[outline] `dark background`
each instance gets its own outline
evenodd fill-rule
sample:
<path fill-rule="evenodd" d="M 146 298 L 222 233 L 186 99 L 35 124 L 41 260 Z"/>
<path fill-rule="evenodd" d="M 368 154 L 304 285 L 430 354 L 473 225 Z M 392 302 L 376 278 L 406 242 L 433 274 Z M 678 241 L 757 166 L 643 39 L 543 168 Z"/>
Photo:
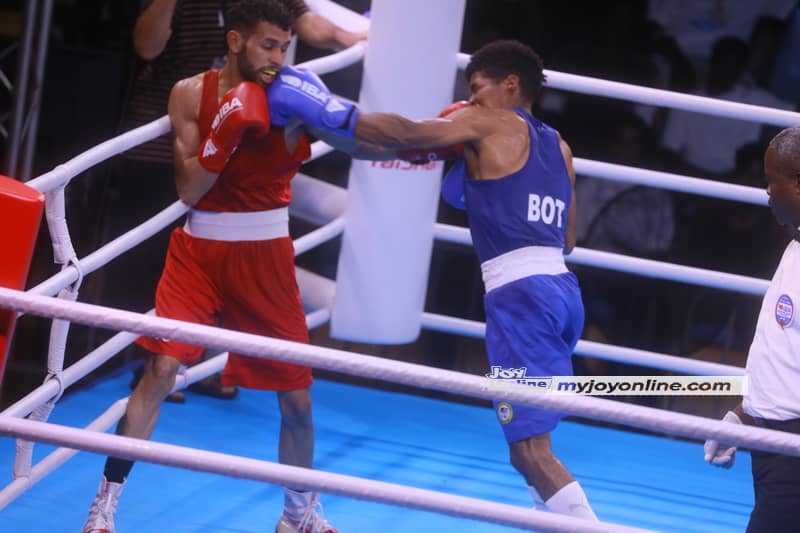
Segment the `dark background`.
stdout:
<path fill-rule="evenodd" d="M 461 50 L 468 53 L 494 38 L 516 38 L 535 47 L 548 69 L 686 92 L 698 90 L 706 71 L 708 50 L 681 50 L 666 29 L 647 19 L 648 1 L 595 2 L 530 0 L 468 0 Z M 133 74 L 141 65 L 131 52 L 131 31 L 139 6 L 138 0 L 76 0 L 55 2 L 34 171 L 36 176 L 120 132 L 126 94 Z M 584 338 L 743 366 L 761 298 L 583 267 L 575 269 L 583 289 L 588 316 Z M 742 165 L 751 169 L 746 182 L 742 172 L 725 176 L 708 176 L 658 143 L 668 110 L 652 109 L 650 124 L 638 118 L 631 103 L 555 91 L 563 97 L 557 106 L 535 105 L 535 112 L 562 133 L 576 156 L 760 186 L 760 159 L 764 145 L 756 142 L 742 155 Z M 669 195 L 676 225 L 669 248 L 655 252 L 626 253 L 764 278 L 771 277 L 787 239 L 766 209 L 680 194 Z M 81 258 L 108 240 L 102 213 L 118 209 L 130 228 L 165 206 L 155 201 L 149 213 L 130 213 L 122 208 L 125 199 L 113 196 L 114 161 L 93 167 L 68 187 L 67 209 L 74 246 Z M 440 242 L 435 244 L 426 305 L 427 311 L 483 321 L 481 276 L 473 250 Z M 402 346 L 367 345 L 331 340 L 325 327 L 312 331 L 312 342 L 391 358 L 479 374 L 487 371 L 483 341 L 423 331 L 416 343 Z M 8 405 L 42 382 L 45 376 L 49 321 L 23 316 L 18 324 L 3 387 L 2 406 Z M 753 28 L 767 27 L 767 45 L 750 40 L 749 80 L 768 91 L 795 94 L 775 82 L 776 59 L 787 42 L 791 14 L 785 18 L 753 19 Z M 130 257 L 119 283 L 130 285 L 141 296 L 118 306 L 142 312 L 152 306 L 152 296 L 163 257 Z M 682 400 L 677 398 L 639 398 L 632 401 L 716 417 L 733 399 Z M 346 186 L 348 158 L 334 153 L 303 168 L 306 173 Z M 298 264 L 334 279 L 339 242 L 332 242 L 298 258 Z M 73 326 L 65 367 L 110 336 L 107 332 Z M 659 371 L 575 357 L 576 373 L 650 375 Z M 32 286 L 55 273 L 49 239 L 43 227 L 28 285 Z M 0 49 L 18 39 L 22 2 L 1 3 Z M 355 98 L 360 66 L 324 78 L 334 92 Z M 126 372 L 140 360 L 126 352 L 81 382 L 99 379 L 111 372 Z M 439 221 L 466 226 L 465 215 L 441 204 Z M 103 303 L 103 291 L 86 280 L 80 300 Z M 16 58 L 14 53 L 0 59 L 0 67 L 13 79 Z M 350 0 L 339 2 L 363 13 L 370 6 L 367 0 Z M 322 53 L 301 45 L 298 50 L 298 62 Z M 0 110 L 10 109 L 10 95 L 0 90 Z M 293 220 L 292 232 L 298 234 L 313 228 Z M 365 381 L 320 372 L 316 375 L 351 381 Z M 762 142 L 778 130 L 764 127 Z M 382 388 L 400 388 L 388 383 L 369 382 Z M 463 97 L 463 83 L 454 96 Z"/>

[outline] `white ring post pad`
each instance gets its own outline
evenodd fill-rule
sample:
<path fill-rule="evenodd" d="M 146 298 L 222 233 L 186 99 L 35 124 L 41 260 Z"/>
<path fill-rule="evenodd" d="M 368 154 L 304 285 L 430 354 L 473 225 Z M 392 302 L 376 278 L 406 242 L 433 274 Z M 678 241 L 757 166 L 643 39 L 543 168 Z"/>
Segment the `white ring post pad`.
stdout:
<path fill-rule="evenodd" d="M 385 344 L 413 342 L 419 334 L 425 299 L 443 164 L 438 162 L 422 165 L 413 165 L 404 161 L 382 162 L 354 161 L 350 172 L 345 228 L 338 266 L 335 295 L 331 321 L 331 335 L 338 339 Z M 415 119 L 434 117 L 453 99 L 453 84 L 457 71 L 456 58 L 460 43 L 465 0 L 373 0 L 371 25 L 359 102 L 364 111 L 396 112 Z"/>
<path fill-rule="evenodd" d="M 24 289 L 41 221 L 45 198 L 41 192 L 13 179 L 0 175 L 0 250 L 0 286 L 19 290 Z M 16 312 L 0 308 L 0 393 L 2 389 L 2 380 L 5 368 L 7 355 L 17 316 Z"/>

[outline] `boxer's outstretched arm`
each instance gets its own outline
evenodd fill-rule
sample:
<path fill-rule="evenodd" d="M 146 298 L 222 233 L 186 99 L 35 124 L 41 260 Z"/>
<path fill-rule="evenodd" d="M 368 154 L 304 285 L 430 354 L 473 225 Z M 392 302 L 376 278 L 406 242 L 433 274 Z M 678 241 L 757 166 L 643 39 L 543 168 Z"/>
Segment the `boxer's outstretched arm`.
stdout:
<path fill-rule="evenodd" d="M 305 125 L 305 127 L 311 135 L 323 141 L 336 149 L 345 153 L 356 159 L 378 161 L 393 160 L 398 158 L 397 151 L 391 148 L 375 145 L 367 142 L 352 138 L 334 134 L 327 130 L 322 129 L 309 125 Z"/>
<path fill-rule="evenodd" d="M 356 138 L 378 145 L 400 148 L 420 148 L 444 146 L 477 141 L 495 132 L 497 119 L 486 111 L 476 106 L 471 106 L 453 114 L 452 117 L 421 120 L 412 120 L 398 114 L 386 113 L 361 113 L 358 117 L 355 129 Z"/>

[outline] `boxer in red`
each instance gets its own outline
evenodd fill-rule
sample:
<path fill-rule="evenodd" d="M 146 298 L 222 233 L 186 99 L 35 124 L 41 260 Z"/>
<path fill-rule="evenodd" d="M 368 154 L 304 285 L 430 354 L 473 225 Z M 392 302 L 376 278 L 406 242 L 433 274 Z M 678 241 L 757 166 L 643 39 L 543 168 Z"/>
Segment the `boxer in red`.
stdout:
<path fill-rule="evenodd" d="M 276 78 L 290 44 L 292 15 L 279 0 L 243 0 L 229 7 L 226 17 L 227 63 L 220 71 L 208 71 L 175 83 L 170 95 L 168 110 L 174 133 L 174 160 L 177 190 L 181 199 L 192 207 L 184 227 L 172 232 L 164 270 L 156 292 L 156 313 L 161 316 L 301 342 L 308 342 L 308 334 L 295 276 L 293 245 L 288 232 L 288 205 L 291 197 L 290 180 L 310 154 L 309 143 L 301 130 L 272 125 L 265 90 Z M 309 388 L 312 382 L 311 368 L 249 357 L 231 353 L 222 376 L 223 384 L 277 391 L 280 413 L 279 462 L 304 467 L 312 466 L 314 435 Z M 157 356 L 148 359 L 143 377 L 131 395 L 126 411 L 117 428 L 118 435 L 149 439 L 158 416 L 161 403 L 171 389 L 180 366 L 200 358 L 203 348 L 163 339 L 141 338 L 137 342 Z M 83 532 L 113 532 L 115 507 L 133 462 L 110 456 Z M 337 533 L 318 513 L 318 494 L 285 488 L 285 509 L 276 529 L 277 533 Z"/>

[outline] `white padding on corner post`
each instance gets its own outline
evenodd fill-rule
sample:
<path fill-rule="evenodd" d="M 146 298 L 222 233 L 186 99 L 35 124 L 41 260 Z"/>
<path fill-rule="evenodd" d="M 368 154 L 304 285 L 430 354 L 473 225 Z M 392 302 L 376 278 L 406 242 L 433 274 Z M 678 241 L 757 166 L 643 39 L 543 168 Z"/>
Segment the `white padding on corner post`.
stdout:
<path fill-rule="evenodd" d="M 442 169 L 443 164 L 413 165 L 402 162 L 376 163 L 354 160 L 349 178 L 348 202 L 331 325 L 331 334 L 338 339 L 388 344 L 411 342 L 418 337 L 425 297 Z M 433 117 L 451 101 L 466 0 L 374 0 L 372 4 L 372 22 L 365 60 L 360 102 L 362 110 L 396 112 L 414 118 Z"/>

